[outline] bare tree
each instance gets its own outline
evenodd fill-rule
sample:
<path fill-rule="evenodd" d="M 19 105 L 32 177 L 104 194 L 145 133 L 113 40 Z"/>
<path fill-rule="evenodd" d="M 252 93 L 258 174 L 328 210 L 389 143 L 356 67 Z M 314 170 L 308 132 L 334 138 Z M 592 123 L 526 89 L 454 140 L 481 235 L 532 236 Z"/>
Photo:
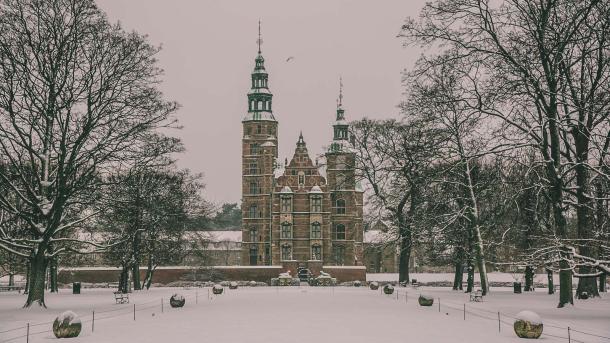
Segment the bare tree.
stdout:
<path fill-rule="evenodd" d="M 565 99 L 567 89 L 566 76 L 576 70 L 601 71 L 600 67 L 583 68 L 573 61 L 583 61 L 582 57 L 571 58 L 582 35 L 596 35 L 601 28 L 606 29 L 608 19 L 607 4 L 599 0 L 575 1 L 551 0 L 546 1 L 524 0 L 508 0 L 498 3 L 487 0 L 464 0 L 460 1 L 439 0 L 428 3 L 423 9 L 419 20 L 408 19 L 400 35 L 405 38 L 407 43 L 419 43 L 427 45 L 441 44 L 457 51 L 459 55 L 478 61 L 485 68 L 479 83 L 481 90 L 476 108 L 503 121 L 511 135 L 528 141 L 539 150 L 546 167 L 546 180 L 553 212 L 553 225 L 559 252 L 560 288 L 559 308 L 572 302 L 572 277 L 574 269 L 570 262 L 574 256 L 572 246 L 567 244 L 569 237 L 566 215 L 569 193 L 566 193 L 573 166 L 569 165 L 568 151 L 576 146 L 565 147 L 567 137 L 571 131 L 579 140 L 588 135 L 587 126 Z M 591 111 L 594 107 L 590 97 L 578 93 L 575 97 L 583 101 L 580 105 L 583 111 Z M 589 57 L 607 53 L 604 37 L 601 45 L 590 49 Z M 585 230 L 587 200 L 585 195 L 578 207 Z M 585 76 L 586 82 L 597 82 L 598 77 L 592 74 Z M 584 163 L 586 146 L 580 146 L 578 150 Z M 589 28 L 596 21 L 602 21 L 602 25 L 594 29 Z M 585 94 L 595 88 L 592 84 L 584 88 Z M 494 98 L 493 102 L 486 101 L 490 94 Z"/>
<path fill-rule="evenodd" d="M 85 244 L 69 234 L 73 228 L 97 213 L 82 211 L 95 200 L 90 198 L 105 172 L 116 165 L 128 163 L 141 147 L 145 137 L 158 127 L 171 125 L 170 114 L 176 110 L 177 104 L 164 100 L 157 87 L 161 73 L 155 57 L 159 49 L 148 44 L 145 37 L 134 32 L 127 33 L 118 25 L 111 25 L 92 0 L 1 0 L 0 5 L 0 154 L 11 168 L 0 172 L 0 182 L 11 191 L 0 195 L 0 208 L 24 221 L 32 239 L 15 238 L 5 231 L 0 232 L 0 248 L 30 260 L 29 292 L 25 307 L 36 303 L 44 307 L 45 274 L 50 260 L 59 254 L 69 251 L 80 252 L 101 247 L 95 243 Z M 21 209 L 16 206 L 16 202 L 23 204 Z"/>

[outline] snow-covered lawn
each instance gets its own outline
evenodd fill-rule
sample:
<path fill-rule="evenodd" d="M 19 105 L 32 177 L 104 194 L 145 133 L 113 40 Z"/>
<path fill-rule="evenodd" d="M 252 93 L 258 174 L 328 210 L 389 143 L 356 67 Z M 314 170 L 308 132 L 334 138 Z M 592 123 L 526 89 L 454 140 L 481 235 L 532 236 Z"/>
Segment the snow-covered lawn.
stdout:
<path fill-rule="evenodd" d="M 59 294 L 47 294 L 48 309 L 21 309 L 25 298 L 15 293 L 0 293 L 0 332 L 25 325 L 43 323 L 30 328 L 32 333 L 43 332 L 30 337 L 30 342 L 48 342 L 53 336 L 50 322 L 61 312 L 72 309 L 83 319 L 83 330 L 80 337 L 69 340 L 74 343 L 81 342 L 247 342 L 251 343 L 296 342 L 419 342 L 523 342 L 513 333 L 511 317 L 522 310 L 533 310 L 541 316 L 544 323 L 543 342 L 567 342 L 551 335 L 567 337 L 567 325 L 576 330 L 610 337 L 610 297 L 576 302 L 575 306 L 562 309 L 556 309 L 557 296 L 540 291 L 515 295 L 508 289 L 496 289 L 480 303 L 469 302 L 467 295 L 444 288 L 396 288 L 398 294 L 387 296 L 367 288 L 340 287 L 330 288 L 298 287 L 242 287 L 236 290 L 225 289 L 225 294 L 208 298 L 208 288 L 182 289 L 158 288 L 130 294 L 131 304 L 115 305 L 111 289 L 84 289 L 81 295 L 72 295 L 68 289 L 62 289 Z M 168 298 L 177 291 L 186 297 L 186 306 L 180 309 L 170 309 Z M 572 338 L 585 342 L 610 342 L 609 340 L 572 331 Z M 433 307 L 420 307 L 416 299 L 421 292 L 436 298 Z M 25 328 L 0 334 L 0 342 L 25 334 Z M 497 315 L 499 310 L 503 323 L 499 333 Z M 95 332 L 91 326 L 92 312 L 95 308 Z M 136 304 L 136 319 L 133 318 L 133 304 Z M 9 342 L 26 342 L 24 337 Z M 161 314 L 161 298 L 166 302 Z M 463 310 L 464 303 L 467 311 L 465 321 Z M 442 307 L 439 313 L 438 298 Z"/>
<path fill-rule="evenodd" d="M 416 279 L 420 282 L 433 282 L 444 281 L 453 282 L 454 277 L 454 273 L 410 273 L 409 276 L 412 279 Z M 495 272 L 488 273 L 489 282 L 524 282 L 523 273 L 516 274 Z M 375 281 L 398 282 L 398 273 L 367 273 L 366 275 L 367 281 Z M 546 274 L 536 274 L 533 280 L 537 283 L 547 283 L 547 278 Z M 558 274 L 554 274 L 554 283 L 559 285 L 559 279 Z M 479 282 L 479 274 L 475 272 L 475 281 Z M 464 283 L 467 279 L 467 274 L 464 274 L 463 279 Z M 578 279 L 574 279 L 576 283 Z"/>

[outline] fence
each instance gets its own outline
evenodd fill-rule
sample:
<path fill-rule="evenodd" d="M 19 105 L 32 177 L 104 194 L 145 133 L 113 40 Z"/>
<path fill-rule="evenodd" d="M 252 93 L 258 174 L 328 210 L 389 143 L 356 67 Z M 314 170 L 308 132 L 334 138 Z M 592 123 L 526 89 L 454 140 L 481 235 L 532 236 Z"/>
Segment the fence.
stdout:
<path fill-rule="evenodd" d="M 445 300 L 441 301 L 441 298 L 435 298 L 436 306 L 439 312 L 443 312 L 443 309 L 448 309 L 463 315 L 463 321 L 470 317 L 474 317 L 478 319 L 485 319 L 497 324 L 498 332 L 502 332 L 502 328 L 508 326 L 512 331 L 514 322 L 508 322 L 507 319 L 517 320 L 514 315 L 497 311 L 492 311 L 472 306 L 465 303 L 461 304 Z M 583 330 L 578 330 L 570 326 L 565 326 L 550 320 L 545 320 L 543 324 L 545 329 L 543 336 L 551 337 L 565 340 L 570 343 L 610 342 L 610 337 Z M 415 289 L 409 291 L 405 289 L 395 288 L 393 295 L 385 295 L 383 291 L 383 287 L 379 286 L 380 294 L 398 301 L 404 300 L 408 305 L 410 298 L 419 307 L 417 301 L 421 292 Z"/>
<path fill-rule="evenodd" d="M 92 310 L 90 314 L 83 316 L 78 316 L 85 330 L 85 323 L 91 323 L 90 328 L 93 333 L 95 330 L 95 323 L 104 320 L 117 318 L 129 315 L 133 317 L 133 321 L 137 321 L 137 313 L 154 308 L 160 309 L 161 313 L 164 313 L 164 308 L 170 299 L 162 298 L 139 303 L 125 304 L 116 304 L 105 307 Z M 52 327 L 54 321 L 47 321 L 36 323 L 27 323 L 26 325 L 9 329 L 0 330 L 0 336 L 5 335 L 10 336 L 7 338 L 0 338 L 0 343 L 17 342 L 24 342 L 29 343 L 31 337 L 53 332 Z M 199 301 L 199 293 L 198 289 L 195 293 L 184 297 L 186 299 L 194 299 L 196 305 Z M 211 288 L 207 288 L 207 300 L 209 301 L 213 299 Z"/>

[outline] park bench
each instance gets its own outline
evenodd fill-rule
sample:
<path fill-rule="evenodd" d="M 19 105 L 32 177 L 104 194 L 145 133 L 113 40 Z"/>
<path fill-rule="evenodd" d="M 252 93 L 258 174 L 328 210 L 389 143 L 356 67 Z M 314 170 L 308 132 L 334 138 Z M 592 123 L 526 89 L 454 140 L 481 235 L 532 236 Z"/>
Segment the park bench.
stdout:
<path fill-rule="evenodd" d="M 472 292 L 470 294 L 470 301 L 479 302 L 481 302 L 483 299 L 483 295 L 481 290 L 476 290 L 478 291 Z"/>
<path fill-rule="evenodd" d="M 129 297 L 128 293 L 123 293 L 118 291 L 113 293 L 115 298 L 115 302 L 118 304 L 130 303 L 129 302 Z"/>
<path fill-rule="evenodd" d="M 20 293 L 25 288 L 22 286 L 11 286 L 4 285 L 0 286 L 0 292 L 17 291 Z"/>
<path fill-rule="evenodd" d="M 416 289 L 419 287 L 419 284 L 416 279 L 412 279 L 411 282 L 411 286 Z"/>

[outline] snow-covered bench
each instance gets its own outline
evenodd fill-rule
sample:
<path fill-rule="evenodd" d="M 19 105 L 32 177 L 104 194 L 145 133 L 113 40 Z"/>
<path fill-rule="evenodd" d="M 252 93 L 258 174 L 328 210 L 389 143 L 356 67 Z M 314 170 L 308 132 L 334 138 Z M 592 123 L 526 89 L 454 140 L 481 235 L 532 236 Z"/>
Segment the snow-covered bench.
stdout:
<path fill-rule="evenodd" d="M 481 302 L 483 299 L 483 295 L 481 290 L 476 290 L 478 291 L 472 292 L 470 294 L 470 301 L 479 302 Z"/>
<path fill-rule="evenodd" d="M 128 293 L 123 293 L 118 291 L 113 293 L 114 295 L 115 301 L 118 305 L 119 304 L 129 303 L 129 297 Z"/>

